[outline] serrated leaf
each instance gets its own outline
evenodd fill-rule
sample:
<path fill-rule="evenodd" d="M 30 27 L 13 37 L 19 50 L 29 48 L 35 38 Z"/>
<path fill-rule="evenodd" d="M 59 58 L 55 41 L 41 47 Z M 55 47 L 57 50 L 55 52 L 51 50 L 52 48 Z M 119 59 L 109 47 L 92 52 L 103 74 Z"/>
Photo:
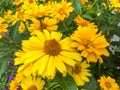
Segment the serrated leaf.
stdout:
<path fill-rule="evenodd" d="M 76 90 L 77 88 L 77 87 L 74 80 L 73 79 L 70 75 L 68 75 L 65 77 L 61 76 L 63 75 L 59 73 L 57 73 L 55 78 L 53 79 L 57 82 L 58 82 L 63 89 L 64 90 Z"/>
<path fill-rule="evenodd" d="M 97 82 L 94 77 L 90 77 L 89 79 L 90 81 L 84 85 L 85 90 L 97 90 L 97 86 L 98 86 Z"/>

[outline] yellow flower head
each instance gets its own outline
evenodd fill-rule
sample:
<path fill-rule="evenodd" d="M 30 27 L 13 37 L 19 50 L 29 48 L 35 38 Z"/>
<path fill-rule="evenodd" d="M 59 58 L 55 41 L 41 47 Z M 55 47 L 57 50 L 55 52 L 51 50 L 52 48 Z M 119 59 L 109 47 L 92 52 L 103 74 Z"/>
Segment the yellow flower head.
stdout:
<path fill-rule="evenodd" d="M 101 57 L 101 55 L 109 56 L 109 54 L 106 48 L 108 45 L 109 47 L 109 43 L 108 43 L 103 35 L 100 34 L 102 33 L 97 34 L 97 29 L 95 28 L 83 27 L 79 27 L 78 30 L 77 29 L 71 37 L 75 42 L 72 43 L 72 46 L 77 48 L 77 49 L 81 51 L 81 55 L 87 59 L 87 62 L 97 62 L 98 59 L 100 63 L 103 63 L 103 61 Z"/>
<path fill-rule="evenodd" d="M 110 0 L 111 7 L 114 8 L 114 11 L 120 12 L 120 0 Z"/>
<path fill-rule="evenodd" d="M 22 45 L 22 49 L 24 54 L 20 53 L 17 53 L 17 55 L 18 59 L 16 57 L 15 62 L 16 63 L 17 61 L 17 65 L 18 64 L 23 64 L 19 67 L 18 72 L 23 72 L 25 75 L 29 73 L 33 73 L 33 74 L 37 72 L 38 74 L 43 76 L 44 78 L 45 76 L 51 79 L 55 77 L 56 71 L 57 71 L 61 72 L 65 77 L 67 72 L 66 65 L 67 64 L 71 66 L 74 66 L 75 64 L 75 60 L 81 61 L 81 57 L 80 54 L 75 51 L 70 45 L 72 41 L 69 37 L 62 39 L 62 35 L 61 33 L 52 31 L 53 32 L 49 32 L 45 30 L 43 32 L 37 31 L 35 31 L 35 36 L 31 36 L 29 40 L 23 40 Z M 17 60 L 20 60 L 20 62 L 18 61 Z M 22 56 L 19 56 L 20 55 Z"/>
<path fill-rule="evenodd" d="M 120 90 L 118 84 L 114 81 L 116 80 L 110 77 L 111 76 L 105 77 L 106 76 L 101 76 L 99 80 L 98 81 L 100 86 L 102 90 Z"/>
<path fill-rule="evenodd" d="M 53 11 L 51 15 L 53 17 L 58 20 L 63 20 L 69 17 L 70 14 L 73 10 L 72 3 L 70 2 L 65 1 L 67 0 L 62 0 L 61 3 L 54 3 L 53 6 Z"/>
<path fill-rule="evenodd" d="M 88 0 L 77 0 L 83 4 L 88 3 Z"/>
<path fill-rule="evenodd" d="M 87 61 L 79 62 L 77 60 L 77 62 L 73 68 L 68 67 L 68 71 L 69 73 L 74 79 L 77 85 L 78 86 L 82 86 L 87 82 L 89 82 L 88 76 L 90 76 L 92 75 L 88 72 L 91 72 L 86 68 L 89 68 L 90 65 L 85 62 Z"/>
<path fill-rule="evenodd" d="M 79 27 L 86 27 L 97 28 L 97 27 L 94 23 L 90 23 L 90 22 L 84 19 L 79 15 L 77 15 L 74 20 Z"/>
<path fill-rule="evenodd" d="M 8 24 L 4 23 L 3 24 L 4 20 L 1 16 L 0 18 L 0 40 L 2 37 L 2 33 L 6 33 L 8 31 L 7 28 L 8 28 Z"/>
<path fill-rule="evenodd" d="M 42 5 L 44 4 L 37 5 L 36 3 L 28 4 L 30 3 L 26 3 L 21 7 L 25 10 L 24 14 L 25 12 L 25 17 L 26 15 L 29 19 L 34 18 L 40 18 L 46 16 L 50 15 L 48 14 L 51 13 L 52 9 L 51 5 Z"/>
<path fill-rule="evenodd" d="M 38 30 L 43 31 L 41 30 L 45 29 L 49 31 L 57 30 L 58 28 L 57 24 L 57 20 L 52 18 L 45 17 L 42 21 L 41 19 L 41 23 L 40 21 L 36 19 L 32 19 L 33 22 L 34 23 L 30 25 L 29 30 L 31 33 L 34 33 L 34 30 Z"/>
<path fill-rule="evenodd" d="M 25 2 L 32 3 L 37 2 L 34 0 L 15 0 L 14 3 L 14 5 L 18 5 Z"/>
<path fill-rule="evenodd" d="M 9 90 L 17 90 L 19 86 L 19 84 L 14 80 L 12 80 L 10 84 L 10 86 Z"/>
<path fill-rule="evenodd" d="M 40 77 L 29 76 L 27 77 L 21 82 L 21 86 L 22 90 L 43 90 L 43 87 L 45 83 Z"/>

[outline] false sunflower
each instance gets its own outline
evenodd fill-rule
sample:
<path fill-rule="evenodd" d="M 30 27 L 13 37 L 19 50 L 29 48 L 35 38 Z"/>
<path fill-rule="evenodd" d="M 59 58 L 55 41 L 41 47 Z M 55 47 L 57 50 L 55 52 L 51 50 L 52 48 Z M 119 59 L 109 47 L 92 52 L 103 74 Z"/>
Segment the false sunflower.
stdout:
<path fill-rule="evenodd" d="M 120 0 L 110 0 L 111 7 L 114 8 L 115 11 L 120 12 Z"/>
<path fill-rule="evenodd" d="M 73 10 L 72 3 L 70 2 L 65 1 L 67 0 L 61 0 L 61 2 L 60 3 L 56 3 L 52 4 L 53 6 L 53 10 L 51 14 L 51 16 L 58 20 L 59 22 L 59 20 L 63 20 L 69 17 L 70 13 L 73 12 L 74 8 Z"/>
<path fill-rule="evenodd" d="M 21 83 L 21 88 L 24 90 L 43 90 L 43 87 L 45 83 L 40 77 L 28 76 L 30 77 L 26 77 Z"/>
<path fill-rule="evenodd" d="M 41 19 L 41 23 L 40 20 L 34 19 L 32 19 L 33 22 L 30 26 L 28 30 L 32 33 L 34 33 L 34 30 L 38 30 L 43 31 L 41 30 L 45 29 L 49 31 L 57 30 L 58 28 L 57 24 L 57 20 L 52 18 L 45 17 L 42 21 Z"/>
<path fill-rule="evenodd" d="M 89 82 L 88 76 L 91 76 L 90 72 L 91 71 L 86 68 L 89 68 L 90 65 L 86 63 L 88 62 L 84 61 L 82 62 L 77 62 L 73 68 L 68 67 L 68 71 L 69 73 L 74 79 L 77 85 L 78 86 L 82 86 L 86 83 L 84 82 Z"/>
<path fill-rule="evenodd" d="M 77 0 L 83 4 L 88 3 L 88 0 Z"/>
<path fill-rule="evenodd" d="M 84 19 L 79 15 L 77 15 L 74 20 L 78 26 L 79 27 L 86 27 L 97 28 L 97 26 L 95 24 L 88 21 Z"/>
<path fill-rule="evenodd" d="M 106 76 L 101 76 L 99 80 L 98 81 L 100 86 L 102 90 L 120 90 L 118 84 L 114 81 L 116 80 L 110 77 L 111 76 L 105 77 Z"/>
<path fill-rule="evenodd" d="M 7 28 L 8 28 L 8 24 L 4 23 L 3 24 L 4 20 L 1 16 L 0 18 L 0 40 L 2 37 L 2 33 L 4 33 L 8 31 Z"/>
<path fill-rule="evenodd" d="M 81 59 L 81 58 L 80 54 L 73 49 L 70 45 L 72 42 L 72 40 L 68 37 L 61 39 L 62 38 L 62 34 L 61 33 L 52 31 L 53 32 L 48 32 L 47 30 L 43 30 L 43 32 L 37 31 L 35 31 L 35 36 L 31 36 L 29 40 L 23 40 L 22 43 L 22 51 L 20 51 L 16 52 L 16 56 L 19 57 L 15 59 L 15 65 L 21 64 L 23 64 L 19 67 L 18 72 L 24 72 L 25 75 L 29 73 L 36 73 L 36 72 L 44 77 L 46 76 L 47 77 L 51 79 L 55 76 L 56 71 L 62 72 L 63 76 L 66 76 L 67 71 L 66 67 L 66 63 L 67 64 L 71 66 L 74 66 L 75 64 L 75 60 L 80 61 Z"/>
<path fill-rule="evenodd" d="M 103 63 L 102 55 L 109 56 L 109 54 L 106 48 L 108 45 L 109 47 L 109 44 L 106 40 L 103 34 L 102 36 L 101 33 L 98 33 L 97 35 L 97 29 L 95 28 L 83 27 L 79 27 L 78 30 L 77 29 L 71 37 L 75 42 L 74 41 L 71 45 L 76 48 L 81 51 L 81 56 L 85 57 L 88 63 L 89 62 L 97 62 L 99 60 L 100 63 Z"/>

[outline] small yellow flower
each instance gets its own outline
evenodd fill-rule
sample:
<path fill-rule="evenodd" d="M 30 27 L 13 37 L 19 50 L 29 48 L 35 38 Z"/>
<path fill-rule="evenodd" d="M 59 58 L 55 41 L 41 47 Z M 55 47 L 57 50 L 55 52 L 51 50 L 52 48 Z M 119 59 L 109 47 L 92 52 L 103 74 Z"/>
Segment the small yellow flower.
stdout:
<path fill-rule="evenodd" d="M 47 6 L 42 4 L 38 5 L 36 3 L 28 4 L 30 3 L 26 3 L 22 6 L 23 10 L 25 10 L 24 14 L 26 14 L 24 15 L 30 19 L 33 18 L 40 18 L 46 16 L 47 16 L 52 12 L 52 8 L 51 5 L 47 5 Z"/>
<path fill-rule="evenodd" d="M 32 33 L 34 33 L 34 30 L 38 30 L 41 31 L 45 29 L 49 31 L 57 30 L 58 28 L 57 24 L 57 20 L 52 18 L 45 17 L 42 21 L 41 19 L 41 23 L 40 20 L 34 19 L 32 19 L 33 23 L 34 24 L 31 24 L 28 30 Z"/>
<path fill-rule="evenodd" d="M 116 80 L 110 77 L 111 76 L 105 77 L 106 76 L 101 76 L 99 80 L 98 81 L 100 86 L 102 90 L 120 90 L 118 84 L 114 81 Z"/>
<path fill-rule="evenodd" d="M 30 77 L 26 77 L 21 83 L 21 88 L 24 90 L 43 90 L 43 87 L 45 83 L 41 78 L 41 77 L 28 76 Z"/>
<path fill-rule="evenodd" d="M 63 20 L 69 17 L 70 14 L 73 10 L 72 3 L 70 2 L 65 1 L 67 0 L 62 0 L 61 3 L 54 3 L 53 6 L 53 11 L 51 15 L 53 17 L 58 20 Z"/>
<path fill-rule="evenodd" d="M 2 37 L 2 33 L 4 33 L 8 32 L 7 27 L 8 29 L 8 24 L 4 23 L 4 20 L 1 16 L 0 18 L 0 40 Z"/>
<path fill-rule="evenodd" d="M 79 27 L 78 30 L 77 29 L 71 37 L 75 42 L 72 43 L 72 46 L 76 48 L 81 51 L 81 55 L 87 59 L 87 62 L 97 62 L 98 59 L 100 63 L 103 63 L 103 59 L 102 59 L 101 55 L 109 56 L 109 54 L 106 48 L 108 45 L 109 47 L 109 44 L 106 40 L 103 34 L 102 36 L 101 33 L 98 33 L 97 35 L 97 29 L 95 28 L 83 27 Z"/>
<path fill-rule="evenodd" d="M 14 80 L 12 80 L 10 84 L 10 86 L 9 90 L 17 90 L 19 86 L 19 84 Z"/>
<path fill-rule="evenodd" d="M 77 0 L 83 4 L 88 3 L 88 0 Z"/>
<path fill-rule="evenodd" d="M 120 0 L 110 0 L 111 7 L 115 10 L 113 11 L 120 12 Z"/>
<path fill-rule="evenodd" d="M 16 56 L 19 57 L 15 59 L 15 64 L 23 64 L 18 68 L 18 72 L 22 72 L 26 75 L 33 73 L 33 74 L 37 72 L 38 74 L 44 76 L 42 77 L 47 77 L 51 79 L 53 79 L 57 71 L 61 72 L 64 75 L 62 76 L 66 76 L 67 71 L 66 64 L 72 66 L 72 68 L 75 64 L 75 60 L 80 61 L 81 59 L 81 58 L 80 54 L 69 45 L 73 42 L 72 41 L 69 37 L 65 38 L 62 41 L 62 35 L 61 33 L 52 31 L 53 32 L 49 32 L 46 30 L 42 31 L 44 32 L 36 31 L 35 30 L 35 35 L 37 36 L 31 36 L 29 40 L 23 40 L 22 43 L 22 49 L 23 53 L 20 52 L 22 51 L 16 53 Z"/>
<path fill-rule="evenodd" d="M 90 65 L 85 62 L 87 61 L 82 61 L 84 62 L 77 62 L 73 68 L 68 67 L 68 71 L 70 75 L 74 78 L 75 81 L 78 86 L 82 86 L 87 82 L 89 82 L 88 76 L 90 76 L 92 75 L 88 72 L 91 72 L 86 68 L 89 68 Z"/>
<path fill-rule="evenodd" d="M 90 23 L 90 22 L 84 19 L 79 15 L 77 15 L 74 20 L 78 26 L 79 27 L 86 27 L 97 28 L 97 27 L 94 23 Z"/>

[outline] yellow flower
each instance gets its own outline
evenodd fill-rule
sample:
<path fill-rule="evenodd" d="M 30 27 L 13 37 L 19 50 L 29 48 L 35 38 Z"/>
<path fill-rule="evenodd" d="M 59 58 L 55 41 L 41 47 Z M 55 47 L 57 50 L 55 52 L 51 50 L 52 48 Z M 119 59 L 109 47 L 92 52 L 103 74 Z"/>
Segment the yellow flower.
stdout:
<path fill-rule="evenodd" d="M 43 87 L 45 83 L 40 77 L 28 76 L 30 77 L 26 77 L 21 83 L 22 90 L 43 90 Z"/>
<path fill-rule="evenodd" d="M 83 4 L 88 3 L 88 0 L 77 0 Z"/>
<path fill-rule="evenodd" d="M 37 2 L 34 0 L 15 0 L 14 3 L 14 5 L 18 5 L 25 2 L 32 3 Z"/>
<path fill-rule="evenodd" d="M 68 71 L 69 73 L 74 79 L 77 85 L 78 86 L 82 86 L 87 82 L 89 82 L 89 80 L 87 76 L 91 76 L 92 75 L 88 72 L 91 72 L 86 68 L 89 68 L 90 65 L 85 62 L 87 61 L 82 61 L 84 62 L 77 62 L 73 68 L 68 67 Z"/>
<path fill-rule="evenodd" d="M 57 20 L 56 20 L 52 18 L 45 17 L 42 21 L 41 19 L 41 24 L 40 21 L 36 19 L 32 19 L 33 23 L 33 24 L 30 25 L 29 30 L 31 33 L 34 33 L 34 30 L 38 30 L 43 31 L 41 30 L 45 29 L 49 31 L 57 30 L 58 28 L 57 24 Z"/>
<path fill-rule="evenodd" d="M 73 10 L 72 3 L 70 2 L 65 1 L 67 0 L 62 0 L 61 3 L 54 3 L 53 6 L 53 11 L 51 15 L 53 17 L 58 20 L 63 20 L 69 17 L 70 14 Z"/>
<path fill-rule="evenodd" d="M 17 55 L 18 59 L 16 57 L 15 62 L 16 63 L 17 61 L 17 65 L 18 64 L 23 64 L 19 67 L 18 72 L 23 72 L 25 75 L 29 73 L 33 73 L 33 74 L 37 72 L 38 74 L 43 76 L 44 78 L 45 76 L 51 79 L 55 77 L 56 71 L 57 71 L 61 72 L 65 77 L 67 72 L 66 65 L 67 64 L 71 66 L 74 66 L 75 64 L 75 60 L 81 61 L 81 57 L 80 54 L 76 52 L 77 51 L 70 46 L 70 45 L 72 41 L 69 37 L 62 39 L 62 35 L 61 33 L 52 31 L 53 32 L 49 32 L 46 30 L 42 31 L 44 32 L 36 31 L 35 32 L 35 36 L 31 36 L 29 40 L 23 40 L 22 45 L 22 49 L 24 54 L 18 53 Z M 16 60 L 19 60 L 21 61 L 20 62 L 18 61 Z M 19 56 L 20 55 L 22 56 Z M 20 59 L 23 59 L 21 60 Z"/>
<path fill-rule="evenodd" d="M 115 11 L 120 12 L 120 0 L 110 0 L 111 7 L 115 10 Z"/>
<path fill-rule="evenodd" d="M 101 76 L 99 80 L 97 81 L 101 84 L 99 84 L 102 90 L 120 90 L 118 84 L 114 81 L 116 80 L 110 77 L 111 76 L 105 77 L 106 76 Z"/>
<path fill-rule="evenodd" d="M 97 27 L 94 23 L 90 23 L 90 22 L 84 19 L 79 15 L 77 15 L 74 20 L 79 27 L 86 27 L 97 28 Z"/>
<path fill-rule="evenodd" d="M 7 28 L 8 28 L 8 24 L 4 23 L 3 24 L 4 20 L 1 16 L 0 18 L 0 40 L 2 37 L 2 33 L 6 33 L 8 31 Z"/>
<path fill-rule="evenodd" d="M 40 18 L 46 16 L 50 15 L 48 14 L 51 13 L 52 9 L 51 5 L 42 5 L 44 4 L 37 5 L 36 3 L 28 4 L 30 3 L 26 3 L 21 7 L 26 11 L 24 13 L 26 17 L 30 18 L 28 19 L 35 18 Z"/>
<path fill-rule="evenodd" d="M 109 47 L 109 44 L 106 40 L 103 34 L 102 36 L 101 33 L 98 33 L 97 35 L 97 29 L 95 28 L 83 27 L 79 27 L 78 30 L 77 29 L 71 37 L 75 42 L 74 42 L 71 44 L 72 46 L 77 48 L 77 49 L 81 51 L 81 56 L 85 57 L 87 60 L 87 62 L 97 62 L 98 59 L 100 63 L 103 63 L 103 58 L 102 60 L 101 55 L 109 56 L 109 54 L 106 48 L 108 45 Z"/>
<path fill-rule="evenodd" d="M 10 86 L 9 90 L 17 90 L 19 86 L 19 84 L 14 80 L 12 80 L 10 84 Z"/>

